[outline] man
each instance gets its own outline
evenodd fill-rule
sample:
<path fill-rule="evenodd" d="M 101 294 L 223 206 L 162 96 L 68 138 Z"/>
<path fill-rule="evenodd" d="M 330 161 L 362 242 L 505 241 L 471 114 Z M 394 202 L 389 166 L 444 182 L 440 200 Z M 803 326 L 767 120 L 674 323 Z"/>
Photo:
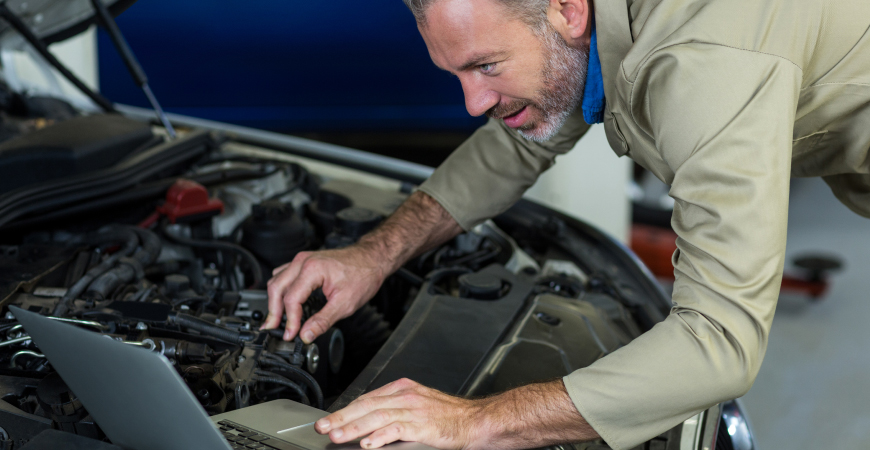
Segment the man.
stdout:
<path fill-rule="evenodd" d="M 301 303 L 320 285 L 329 303 L 301 327 L 301 336 L 307 343 L 368 300 L 387 276 L 410 258 L 507 209 L 556 157 L 570 149 L 587 128 L 586 122 L 603 121 L 610 144 L 618 155 L 628 155 L 670 185 L 675 204 L 672 225 L 678 235 L 675 265 L 674 306 L 667 319 L 625 347 L 557 381 L 526 386 L 489 398 L 477 400 L 454 398 L 403 379 L 372 392 L 315 424 L 337 444 L 362 437 L 361 446 L 372 449 L 396 440 L 420 441 L 441 448 L 528 448 L 602 437 L 613 449 L 627 449 L 674 426 L 699 411 L 748 391 L 763 359 L 782 274 L 790 176 L 822 176 L 842 202 L 861 215 L 870 215 L 870 2 L 860 0 L 588 0 L 406 0 L 435 64 L 460 78 L 469 114 L 491 116 L 491 121 L 472 136 L 381 227 L 348 249 L 301 254 L 290 263 L 277 269 L 269 284 L 270 314 L 264 327 L 275 328 L 286 311 L 288 339 L 300 331 Z M 485 199 L 471 193 L 488 191 Z"/>

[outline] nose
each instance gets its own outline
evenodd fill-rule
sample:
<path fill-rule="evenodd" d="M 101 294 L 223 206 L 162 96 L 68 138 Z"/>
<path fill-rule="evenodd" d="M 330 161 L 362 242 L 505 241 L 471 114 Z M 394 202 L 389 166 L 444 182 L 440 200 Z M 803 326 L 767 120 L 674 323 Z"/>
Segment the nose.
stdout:
<path fill-rule="evenodd" d="M 468 77 L 461 80 L 467 110 L 471 116 L 480 116 L 499 103 L 500 97 L 498 93 L 490 89 L 483 80 L 475 79 L 472 77 Z"/>

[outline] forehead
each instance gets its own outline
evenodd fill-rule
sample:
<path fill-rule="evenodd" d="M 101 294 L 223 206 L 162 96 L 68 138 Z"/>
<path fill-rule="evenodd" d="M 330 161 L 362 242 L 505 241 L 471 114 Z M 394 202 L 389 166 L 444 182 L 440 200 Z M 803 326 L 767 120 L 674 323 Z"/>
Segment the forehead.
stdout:
<path fill-rule="evenodd" d="M 471 59 L 481 55 L 499 53 L 512 53 L 531 46 L 537 46 L 538 42 L 528 25 L 507 13 L 503 7 L 494 0 L 438 0 L 427 9 L 425 25 L 420 27 L 420 32 L 436 65 L 446 70 L 455 71 Z"/>

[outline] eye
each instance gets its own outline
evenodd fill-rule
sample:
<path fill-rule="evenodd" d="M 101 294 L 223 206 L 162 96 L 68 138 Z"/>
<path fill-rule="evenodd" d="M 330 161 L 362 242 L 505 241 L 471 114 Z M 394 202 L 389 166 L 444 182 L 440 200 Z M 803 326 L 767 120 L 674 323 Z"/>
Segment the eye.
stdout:
<path fill-rule="evenodd" d="M 482 64 L 478 66 L 479 71 L 484 74 L 489 74 L 493 72 L 495 67 L 495 63 L 488 63 L 486 64 Z"/>

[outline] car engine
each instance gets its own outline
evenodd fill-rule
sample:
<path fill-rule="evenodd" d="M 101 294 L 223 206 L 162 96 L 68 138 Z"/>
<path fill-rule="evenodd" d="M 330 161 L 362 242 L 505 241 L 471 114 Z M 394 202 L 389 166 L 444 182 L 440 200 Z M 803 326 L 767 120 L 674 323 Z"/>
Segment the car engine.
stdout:
<path fill-rule="evenodd" d="M 210 416 L 282 397 L 334 412 L 364 393 L 404 376 L 453 395 L 482 396 L 534 381 L 552 379 L 588 365 L 631 341 L 667 315 L 668 301 L 630 254 L 593 228 L 534 203 L 522 202 L 501 216 L 415 258 L 391 275 L 370 302 L 307 346 L 299 339 L 283 342 L 280 331 L 260 330 L 269 308 L 265 285 L 275 268 L 293 259 L 299 252 L 347 247 L 376 227 L 412 193 L 413 183 L 297 155 L 293 150 L 200 129 L 179 128 L 179 139 L 163 139 L 155 129 L 144 133 L 133 125 L 103 134 L 108 145 L 68 150 L 75 162 L 101 151 L 104 167 L 69 170 L 61 176 L 39 174 L 8 186 L 0 198 L 0 448 L 17 448 L 48 428 L 105 440 L 105 435 L 6 307 L 14 305 L 166 357 Z M 0 156 L 23 149 L 21 158 L 1 160 L 0 170 L 13 175 L 26 172 L 22 165 L 41 143 L 54 138 L 38 134 L 23 144 L 16 138 L 0 144 Z M 303 305 L 304 320 L 324 306 L 327 298 L 317 289 Z M 106 129 L 106 117 L 90 116 L 59 123 Z M 680 445 L 677 429 L 656 439 L 671 446 Z M 42 165 L 64 167 L 54 154 L 39 156 Z M 577 448 L 607 448 L 600 443 L 578 444 Z"/>

